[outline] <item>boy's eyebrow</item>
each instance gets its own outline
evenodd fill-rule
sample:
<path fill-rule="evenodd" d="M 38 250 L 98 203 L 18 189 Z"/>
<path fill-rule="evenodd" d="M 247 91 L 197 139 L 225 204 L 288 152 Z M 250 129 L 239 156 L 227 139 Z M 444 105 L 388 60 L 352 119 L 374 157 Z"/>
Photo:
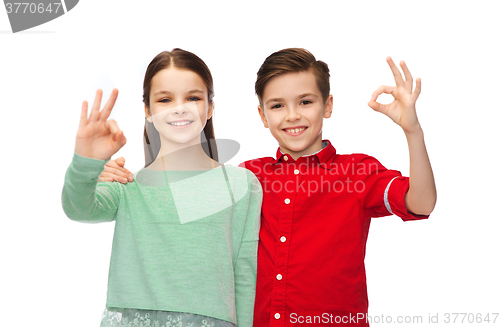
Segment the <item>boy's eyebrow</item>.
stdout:
<path fill-rule="evenodd" d="M 300 99 L 310 96 L 317 97 L 319 96 L 313 93 L 305 93 L 300 95 L 296 98 Z M 281 102 L 285 100 L 282 98 L 272 98 L 268 100 L 263 104 L 266 105 L 270 102 Z"/>
<path fill-rule="evenodd" d="M 284 100 L 281 98 L 272 98 L 268 100 L 263 104 L 266 105 L 270 102 L 280 102 Z"/>
<path fill-rule="evenodd" d="M 160 90 L 156 92 L 152 95 L 154 96 L 158 94 L 172 94 L 172 92 L 165 90 Z M 188 92 L 186 92 L 190 94 L 199 93 L 203 93 L 203 91 L 199 89 L 194 89 Z"/>
<path fill-rule="evenodd" d="M 298 96 L 299 99 L 302 98 L 310 96 L 317 97 L 318 97 L 316 94 L 312 93 L 305 93 Z"/>

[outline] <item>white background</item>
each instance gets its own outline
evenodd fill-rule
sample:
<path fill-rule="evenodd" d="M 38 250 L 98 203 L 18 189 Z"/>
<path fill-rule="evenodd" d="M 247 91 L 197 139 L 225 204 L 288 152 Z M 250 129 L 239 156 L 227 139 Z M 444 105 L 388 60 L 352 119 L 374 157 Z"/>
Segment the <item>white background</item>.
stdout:
<path fill-rule="evenodd" d="M 424 326 L 429 314 L 438 314 L 442 323 L 446 312 L 479 313 L 500 312 L 499 253 L 498 170 L 500 70 L 499 27 L 497 1 L 302 1 L 234 2 L 82 0 L 74 9 L 58 19 L 24 32 L 12 34 L 5 10 L 0 9 L 0 126 L 2 184 L 0 241 L 1 261 L 0 296 L 3 301 L 1 326 L 24 326 L 39 322 L 52 326 L 98 326 L 106 298 L 107 276 L 114 224 L 81 224 L 65 218 L 60 199 L 65 171 L 71 160 L 82 100 L 92 101 L 96 88 L 103 88 L 106 100 L 114 86 L 121 91 L 112 116 L 124 131 L 129 143 L 117 154 L 124 156 L 131 171 L 137 171 L 144 163 L 142 140 L 143 123 L 142 84 L 146 66 L 158 52 L 178 47 L 194 52 L 205 61 L 213 73 L 215 85 L 215 133 L 217 137 L 237 139 L 242 149 L 230 162 L 233 166 L 245 160 L 275 154 L 277 143 L 259 120 L 254 85 L 257 70 L 266 57 L 275 51 L 289 47 L 303 47 L 328 64 L 331 71 L 331 90 L 334 100 L 333 116 L 324 123 L 323 137 L 331 140 L 339 153 L 361 152 L 375 156 L 386 166 L 407 175 L 409 162 L 405 137 L 401 129 L 388 118 L 371 110 L 367 103 L 373 91 L 381 84 L 394 85 L 393 77 L 385 59 L 389 54 L 397 62 L 404 59 L 415 77 L 422 77 L 422 91 L 417 106 L 438 188 L 438 203 L 429 220 L 403 223 L 397 216 L 373 219 L 367 247 L 366 266 L 371 315 L 375 317 L 423 315 Z"/>

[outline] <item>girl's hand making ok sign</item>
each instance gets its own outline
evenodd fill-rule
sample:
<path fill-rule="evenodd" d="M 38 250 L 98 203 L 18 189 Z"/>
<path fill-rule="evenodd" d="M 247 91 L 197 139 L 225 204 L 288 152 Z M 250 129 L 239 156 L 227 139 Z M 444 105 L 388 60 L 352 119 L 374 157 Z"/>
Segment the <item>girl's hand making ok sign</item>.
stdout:
<path fill-rule="evenodd" d="M 102 94 L 102 90 L 97 90 L 95 98 L 90 115 L 87 119 L 87 111 L 88 105 L 87 100 L 83 102 L 80 121 L 76 139 L 75 153 L 81 156 L 91 158 L 103 160 L 107 160 L 121 148 L 126 143 L 126 139 L 122 131 L 118 127 L 117 123 L 113 120 L 108 118 L 114 105 L 118 95 L 118 90 L 114 88 L 109 98 L 101 112 L 100 109 Z"/>

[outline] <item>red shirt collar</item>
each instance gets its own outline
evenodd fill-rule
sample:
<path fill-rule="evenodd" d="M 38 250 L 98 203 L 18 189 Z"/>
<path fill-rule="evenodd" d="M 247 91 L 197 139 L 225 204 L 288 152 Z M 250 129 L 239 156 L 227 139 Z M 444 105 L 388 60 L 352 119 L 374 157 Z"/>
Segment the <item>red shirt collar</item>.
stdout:
<path fill-rule="evenodd" d="M 307 159 L 309 157 L 315 156 L 320 164 L 328 164 L 332 162 L 336 154 L 336 151 L 329 140 L 322 140 L 323 148 L 317 152 L 309 155 L 305 155 L 298 158 L 299 161 L 301 158 Z M 291 155 L 283 153 L 278 146 L 276 154 L 276 158 L 271 161 L 272 165 L 278 162 L 282 162 L 291 163 L 295 161 Z M 285 161 L 285 157 L 287 158 Z"/>

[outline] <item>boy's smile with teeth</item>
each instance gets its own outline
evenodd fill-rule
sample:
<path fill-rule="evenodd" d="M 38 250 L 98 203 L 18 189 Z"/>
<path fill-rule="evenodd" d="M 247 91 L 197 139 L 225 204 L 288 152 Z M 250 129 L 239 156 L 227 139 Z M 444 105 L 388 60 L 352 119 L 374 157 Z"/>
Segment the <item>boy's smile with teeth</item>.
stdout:
<path fill-rule="evenodd" d="M 298 127 L 294 128 L 285 128 L 284 131 L 288 133 L 293 135 L 294 134 L 300 133 L 301 132 L 308 128 L 306 127 Z"/>

